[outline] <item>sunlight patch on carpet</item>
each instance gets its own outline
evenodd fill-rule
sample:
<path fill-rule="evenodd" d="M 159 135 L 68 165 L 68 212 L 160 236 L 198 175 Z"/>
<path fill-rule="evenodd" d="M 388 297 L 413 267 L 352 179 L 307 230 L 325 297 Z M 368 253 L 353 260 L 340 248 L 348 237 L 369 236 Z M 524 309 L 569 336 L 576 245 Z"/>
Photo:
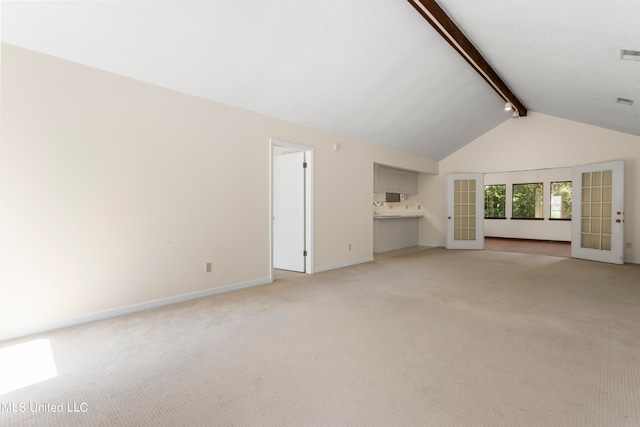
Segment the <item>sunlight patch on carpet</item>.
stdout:
<path fill-rule="evenodd" d="M 34 384 L 53 378 L 57 376 L 57 370 L 50 343 L 48 339 L 40 339 L 11 346 L 0 350 L 0 395 Z"/>

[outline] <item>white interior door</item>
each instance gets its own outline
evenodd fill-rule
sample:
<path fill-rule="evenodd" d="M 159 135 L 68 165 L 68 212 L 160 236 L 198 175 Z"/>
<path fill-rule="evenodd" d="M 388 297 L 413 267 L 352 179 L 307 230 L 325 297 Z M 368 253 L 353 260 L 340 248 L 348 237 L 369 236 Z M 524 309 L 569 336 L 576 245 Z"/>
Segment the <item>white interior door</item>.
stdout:
<path fill-rule="evenodd" d="M 597 261 L 620 264 L 624 263 L 624 160 L 604 163 L 579 166 L 573 168 L 572 225 L 572 257 Z"/>
<path fill-rule="evenodd" d="M 447 179 L 447 206 L 446 249 L 484 249 L 484 197 L 483 174 L 448 174 Z"/>
<path fill-rule="evenodd" d="M 300 272 L 305 272 L 305 186 L 304 151 L 277 155 L 273 157 L 273 268 L 282 269 Z"/>

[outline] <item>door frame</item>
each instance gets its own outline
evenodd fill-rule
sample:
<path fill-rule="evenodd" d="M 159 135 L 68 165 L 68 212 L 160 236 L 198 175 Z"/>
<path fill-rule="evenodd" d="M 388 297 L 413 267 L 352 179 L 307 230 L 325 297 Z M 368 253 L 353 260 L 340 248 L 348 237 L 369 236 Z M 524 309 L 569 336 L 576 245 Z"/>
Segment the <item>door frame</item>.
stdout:
<path fill-rule="evenodd" d="M 314 274 L 313 228 L 313 216 L 314 184 L 313 180 L 314 174 L 314 148 L 312 147 L 271 138 L 269 141 L 269 242 L 269 260 L 270 282 L 274 282 L 274 261 L 273 257 L 274 247 L 273 224 L 273 187 L 274 183 L 273 176 L 273 169 L 274 147 L 282 147 L 304 152 L 307 165 L 305 181 L 305 242 L 307 254 L 305 261 L 305 274 Z"/>

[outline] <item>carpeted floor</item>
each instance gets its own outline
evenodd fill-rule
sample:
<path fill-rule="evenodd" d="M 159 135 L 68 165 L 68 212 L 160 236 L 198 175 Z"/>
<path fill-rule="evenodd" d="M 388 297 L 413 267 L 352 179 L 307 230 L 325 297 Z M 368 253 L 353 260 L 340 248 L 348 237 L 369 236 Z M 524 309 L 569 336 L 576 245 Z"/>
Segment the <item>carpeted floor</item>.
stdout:
<path fill-rule="evenodd" d="M 0 425 L 27 426 L 537 426 L 640 426 L 640 265 L 617 266 L 565 258 L 481 251 L 451 251 L 435 248 L 309 276 L 281 275 L 275 283 L 82 326 L 0 343 L 0 350 L 38 339 L 49 341 L 57 370 L 56 377 L 0 396 Z M 29 411 L 29 404 L 73 404 L 85 411 L 70 412 Z M 26 410 L 11 412 L 9 406 L 27 402 Z"/>
<path fill-rule="evenodd" d="M 567 241 L 560 241 L 540 240 L 485 237 L 484 245 L 484 249 L 493 251 L 519 253 L 564 257 L 571 257 L 571 242 Z"/>

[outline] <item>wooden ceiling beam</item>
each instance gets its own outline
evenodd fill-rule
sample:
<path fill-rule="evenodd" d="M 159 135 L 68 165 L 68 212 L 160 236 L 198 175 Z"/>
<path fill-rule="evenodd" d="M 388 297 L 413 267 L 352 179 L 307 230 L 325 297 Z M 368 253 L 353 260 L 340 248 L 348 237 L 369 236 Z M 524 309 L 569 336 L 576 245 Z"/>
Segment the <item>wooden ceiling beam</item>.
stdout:
<path fill-rule="evenodd" d="M 511 102 L 521 117 L 527 116 L 527 109 L 513 93 L 459 28 L 436 2 L 435 0 L 408 0 L 414 7 L 453 48 L 475 69 L 506 102 Z"/>

